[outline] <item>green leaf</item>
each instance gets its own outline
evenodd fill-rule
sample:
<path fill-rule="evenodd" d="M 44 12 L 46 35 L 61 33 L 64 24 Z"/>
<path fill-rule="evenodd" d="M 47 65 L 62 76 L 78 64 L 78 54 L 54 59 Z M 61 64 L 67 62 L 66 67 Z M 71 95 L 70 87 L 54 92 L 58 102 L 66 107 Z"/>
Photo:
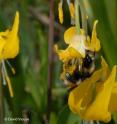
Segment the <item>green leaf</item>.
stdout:
<path fill-rule="evenodd" d="M 50 124 L 57 124 L 57 118 L 55 113 L 53 111 L 50 116 Z"/>
<path fill-rule="evenodd" d="M 81 120 L 78 115 L 73 114 L 69 109 L 67 105 L 66 105 L 60 112 L 58 116 L 58 124 L 81 124 Z"/>

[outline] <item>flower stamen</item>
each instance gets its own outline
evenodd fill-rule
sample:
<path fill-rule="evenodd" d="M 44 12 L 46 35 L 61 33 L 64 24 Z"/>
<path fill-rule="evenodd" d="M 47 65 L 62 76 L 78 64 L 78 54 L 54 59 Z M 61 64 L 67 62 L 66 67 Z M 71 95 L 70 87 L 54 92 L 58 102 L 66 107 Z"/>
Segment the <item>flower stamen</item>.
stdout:
<path fill-rule="evenodd" d="M 5 85 L 7 82 L 9 91 L 11 97 L 15 96 L 14 95 L 11 83 L 9 76 L 8 76 L 5 64 L 4 60 L 2 60 L 2 62 L 3 74 L 2 72 L 3 76 L 2 74 Z"/>
<path fill-rule="evenodd" d="M 63 22 L 63 7 L 62 9 L 63 0 L 60 0 L 59 4 L 58 5 L 58 10 L 59 20 L 62 25 Z"/>
<path fill-rule="evenodd" d="M 74 4 L 69 1 L 71 0 L 67 0 L 68 6 L 69 6 L 69 10 L 71 18 L 71 24 L 74 24 L 75 22 L 75 11 Z"/>
<path fill-rule="evenodd" d="M 15 70 L 8 60 L 6 60 L 6 62 L 10 68 L 13 74 L 17 73 L 16 72 Z"/>

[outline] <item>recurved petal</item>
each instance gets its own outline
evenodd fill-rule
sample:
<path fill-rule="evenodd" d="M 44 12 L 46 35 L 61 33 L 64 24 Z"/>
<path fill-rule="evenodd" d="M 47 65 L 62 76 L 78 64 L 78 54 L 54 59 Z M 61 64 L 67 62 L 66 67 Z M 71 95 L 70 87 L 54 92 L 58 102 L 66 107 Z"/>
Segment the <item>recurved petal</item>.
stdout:
<path fill-rule="evenodd" d="M 109 105 L 109 110 L 110 112 L 114 112 L 117 111 L 117 82 L 115 82 L 115 84 L 112 90 L 112 92 Z"/>
<path fill-rule="evenodd" d="M 12 28 L 10 32 L 12 32 L 14 36 L 16 35 L 17 36 L 19 28 L 19 12 L 17 10 L 14 21 Z"/>
<path fill-rule="evenodd" d="M 101 58 L 101 63 L 103 71 L 102 76 L 102 81 L 106 80 L 110 73 L 109 67 L 104 58 L 103 57 L 102 55 Z"/>
<path fill-rule="evenodd" d="M 109 104 L 111 97 L 111 95 L 114 84 L 116 73 L 116 66 L 114 66 L 107 80 L 103 83 L 101 84 L 103 85 L 97 85 L 99 86 L 94 100 L 87 109 L 87 110 L 84 115 L 84 118 L 88 120 L 99 120 L 107 122 L 110 121 L 111 117 L 111 113 L 109 111 Z"/>
<path fill-rule="evenodd" d="M 85 93 L 88 86 L 89 88 L 90 84 L 91 83 L 86 84 L 88 83 L 83 83 L 81 84 L 74 89 L 70 92 L 68 100 L 68 104 L 72 112 L 75 113 L 80 114 L 81 105 L 84 97 L 85 95 Z"/>
<path fill-rule="evenodd" d="M 19 14 L 17 11 L 16 14 L 13 25 L 11 30 L 6 30 L 5 32 L 1 32 L 0 35 L 0 40 L 1 44 L 4 44 L 1 49 L 0 52 L 0 59 L 5 59 L 12 58 L 16 57 L 16 56 L 19 52 L 19 40 L 18 35 L 19 21 Z"/>
<path fill-rule="evenodd" d="M 95 72 L 94 73 L 90 78 L 88 78 L 80 84 L 74 89 L 70 92 L 68 100 L 68 104 L 72 112 L 79 114 L 81 117 L 82 112 L 85 111 L 86 108 L 89 103 L 90 103 L 92 96 L 91 92 L 89 92 L 92 88 L 92 84 L 96 82 L 96 81 L 100 79 L 100 74 L 102 71 L 101 69 Z M 86 99 L 87 97 L 87 101 Z"/>
<path fill-rule="evenodd" d="M 85 48 L 85 43 L 86 37 L 83 35 L 75 35 L 72 39 L 70 45 L 68 46 L 72 47 L 80 53 L 83 58 L 84 58 L 86 53 Z"/>
<path fill-rule="evenodd" d="M 62 6 L 62 2 L 60 0 L 60 3 L 58 5 L 58 15 L 59 13 L 58 17 L 59 15 L 59 20 L 62 25 L 63 21 L 63 11 Z"/>
<path fill-rule="evenodd" d="M 64 50 L 59 50 L 57 45 L 55 45 L 55 51 L 56 51 L 58 55 L 60 60 L 64 62 L 72 58 L 74 58 L 81 57 L 80 53 L 77 52 L 74 48 L 70 47 L 69 47 Z"/>
<path fill-rule="evenodd" d="M 76 28 L 77 27 L 73 26 L 69 28 L 65 31 L 64 36 L 64 40 L 66 44 L 70 44 L 72 40 L 72 39 L 74 36 L 75 34 L 76 36 Z"/>
<path fill-rule="evenodd" d="M 92 32 L 91 45 L 90 43 L 91 46 L 90 47 L 92 51 L 99 51 L 101 46 L 100 47 L 100 42 L 98 38 L 97 37 L 96 26 L 98 22 L 97 19 L 94 23 L 93 29 Z"/>

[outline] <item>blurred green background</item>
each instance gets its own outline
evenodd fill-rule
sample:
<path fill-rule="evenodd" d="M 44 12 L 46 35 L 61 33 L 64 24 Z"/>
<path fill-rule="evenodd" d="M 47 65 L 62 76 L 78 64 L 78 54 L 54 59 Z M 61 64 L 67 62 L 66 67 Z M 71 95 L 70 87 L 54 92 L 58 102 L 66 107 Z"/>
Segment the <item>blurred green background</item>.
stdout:
<path fill-rule="evenodd" d="M 0 0 L 0 31 L 3 31 L 10 26 L 13 22 L 14 16 L 17 9 L 20 13 L 20 30 L 19 34 L 20 38 L 20 54 L 13 60 L 9 60 L 11 64 L 15 67 L 16 72 L 15 76 L 11 74 L 8 67 L 9 73 L 12 80 L 12 84 L 15 96 L 14 98 L 10 98 L 8 88 L 4 86 L 4 99 L 5 113 L 5 117 L 29 117 L 30 119 L 29 124 L 44 124 L 46 120 L 47 104 L 47 77 L 48 55 L 48 32 L 50 1 L 46 0 Z M 99 22 L 97 28 L 98 37 L 101 41 L 102 48 L 101 52 L 106 59 L 110 66 L 111 67 L 117 63 L 117 0 L 84 0 L 80 1 L 83 2 L 88 16 L 89 16 L 89 29 L 92 30 L 93 21 L 98 18 Z M 61 64 L 58 60 L 57 56 L 54 54 L 53 61 L 53 68 L 52 91 L 52 104 L 51 111 L 50 124 L 81 124 L 81 121 L 79 117 L 70 112 L 67 103 L 67 97 L 68 93 L 64 87 L 59 77 L 61 70 Z M 57 7 L 59 0 L 55 0 L 54 7 L 54 19 L 55 23 L 54 38 L 54 43 L 58 43 L 62 46 L 65 46 L 63 39 L 63 33 L 66 28 L 70 27 L 70 19 L 69 15 L 68 6 L 64 0 L 64 22 L 61 26 L 58 21 L 58 9 Z M 115 113 L 110 124 L 117 124 L 117 114 Z M 18 122 L 12 122 L 8 121 L 10 122 L 5 122 L 5 124 L 28 124 L 20 121 Z"/>

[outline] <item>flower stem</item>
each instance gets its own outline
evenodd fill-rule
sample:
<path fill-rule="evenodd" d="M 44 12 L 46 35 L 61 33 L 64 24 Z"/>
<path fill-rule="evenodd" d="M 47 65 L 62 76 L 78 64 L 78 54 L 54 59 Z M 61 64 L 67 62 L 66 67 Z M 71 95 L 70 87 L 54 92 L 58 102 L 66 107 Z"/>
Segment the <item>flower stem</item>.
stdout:
<path fill-rule="evenodd" d="M 98 121 L 96 121 L 96 124 L 100 124 L 100 122 Z"/>
<path fill-rule="evenodd" d="M 48 46 L 48 83 L 47 96 L 48 94 L 47 99 L 47 123 L 45 124 L 49 124 L 50 116 L 51 112 L 51 108 L 52 96 L 52 75 L 53 61 L 53 48 L 54 34 L 54 12 L 53 14 L 54 10 L 54 0 L 50 0 L 50 10 L 49 25 L 49 31 Z"/>
<path fill-rule="evenodd" d="M 3 97 L 3 90 L 2 77 L 1 68 L 2 64 L 1 66 L 2 63 L 0 61 L 0 124 L 4 124 L 4 110 Z"/>
<path fill-rule="evenodd" d="M 80 34 L 80 28 L 79 15 L 79 0 L 75 0 L 75 4 L 74 2 L 75 6 L 75 21 L 77 34 Z"/>
<path fill-rule="evenodd" d="M 85 35 L 87 35 L 87 19 L 86 10 L 85 10 L 83 2 L 82 1 L 80 5 L 81 9 L 81 13 L 82 23 L 82 27 L 85 31 Z"/>
<path fill-rule="evenodd" d="M 99 121 L 95 121 L 91 120 L 89 121 L 85 120 L 81 121 L 84 123 L 81 124 L 100 124 L 100 122 Z"/>
<path fill-rule="evenodd" d="M 83 120 L 83 124 L 94 124 L 94 121 L 93 120 L 89 121 Z"/>

